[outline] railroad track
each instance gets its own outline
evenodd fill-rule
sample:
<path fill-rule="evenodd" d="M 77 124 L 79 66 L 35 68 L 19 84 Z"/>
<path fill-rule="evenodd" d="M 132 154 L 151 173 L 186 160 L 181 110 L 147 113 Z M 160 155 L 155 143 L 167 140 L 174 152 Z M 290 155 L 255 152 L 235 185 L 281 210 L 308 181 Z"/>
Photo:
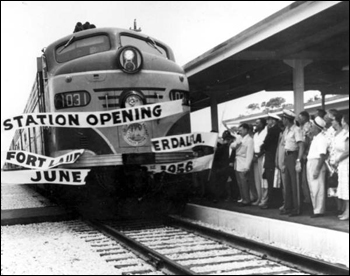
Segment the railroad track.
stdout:
<path fill-rule="evenodd" d="M 66 222 L 70 227 L 82 240 L 90 245 L 94 252 L 95 252 L 111 266 L 116 271 L 116 275 L 165 275 L 162 272 L 157 270 L 154 266 L 147 263 L 132 252 L 129 247 L 126 246 L 114 237 L 105 233 L 100 227 L 85 221 L 77 220 Z"/>
<path fill-rule="evenodd" d="M 340 275 L 349 275 L 349 270 L 343 267 L 336 266 L 268 246 L 199 226 L 172 219 L 164 221 L 103 222 L 90 222 L 94 227 L 112 237 L 126 248 L 131 250 L 149 264 L 159 273 L 179 275 L 252 275 L 296 275 L 317 274 Z M 112 252 L 109 256 L 111 260 L 115 259 Z"/>
<path fill-rule="evenodd" d="M 244 238 L 195 224 L 177 219 L 172 219 L 171 224 L 177 227 L 187 229 L 201 235 L 224 243 L 232 246 L 250 254 L 253 254 L 260 257 L 283 265 L 292 268 L 292 270 L 302 271 L 305 273 L 313 275 L 349 275 L 349 268 L 345 267 L 344 265 L 328 263 L 324 261 L 299 254 L 286 250 L 268 245 Z"/>
<path fill-rule="evenodd" d="M 342 266 L 337 266 L 286 251 L 234 236 L 215 230 L 174 219 L 155 221 L 142 220 L 134 221 L 112 221 L 104 222 L 75 220 L 66 222 L 78 235 L 85 242 L 90 244 L 91 248 L 115 270 L 117 275 L 246 275 L 349 275 L 349 269 Z"/>

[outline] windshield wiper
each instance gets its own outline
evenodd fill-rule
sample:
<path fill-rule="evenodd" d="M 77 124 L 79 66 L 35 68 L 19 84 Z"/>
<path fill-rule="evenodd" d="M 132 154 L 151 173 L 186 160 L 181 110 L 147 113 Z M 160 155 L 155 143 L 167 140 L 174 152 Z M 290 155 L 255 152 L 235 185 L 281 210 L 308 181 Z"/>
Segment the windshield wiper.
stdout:
<path fill-rule="evenodd" d="M 163 55 L 163 52 L 160 50 L 159 49 L 156 44 L 156 43 L 152 38 L 148 37 L 147 38 L 147 44 L 148 44 L 158 51 L 159 53 Z"/>
<path fill-rule="evenodd" d="M 58 53 L 60 53 L 70 45 L 71 45 L 71 44 L 75 38 L 75 36 L 72 36 L 68 41 L 62 48 Z"/>

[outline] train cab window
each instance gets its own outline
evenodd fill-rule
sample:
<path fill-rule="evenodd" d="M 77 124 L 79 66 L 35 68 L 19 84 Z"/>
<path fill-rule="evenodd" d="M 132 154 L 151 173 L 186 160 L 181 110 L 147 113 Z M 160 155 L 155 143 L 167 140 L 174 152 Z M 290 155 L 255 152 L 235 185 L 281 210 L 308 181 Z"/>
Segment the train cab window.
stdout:
<path fill-rule="evenodd" d="M 63 45 L 59 46 L 56 50 L 56 60 L 61 63 L 76 59 L 80 57 L 89 55 L 110 50 L 111 47 L 109 39 L 107 35 L 100 35 L 98 36 L 89 37 L 75 40 L 74 36 L 68 41 Z"/>
<path fill-rule="evenodd" d="M 139 37 L 135 37 L 127 35 L 122 34 L 120 37 L 121 41 L 121 45 L 124 46 L 130 45 L 134 46 L 140 50 L 146 52 L 166 58 L 169 58 L 165 47 L 157 43 L 151 38 L 146 39 Z"/>

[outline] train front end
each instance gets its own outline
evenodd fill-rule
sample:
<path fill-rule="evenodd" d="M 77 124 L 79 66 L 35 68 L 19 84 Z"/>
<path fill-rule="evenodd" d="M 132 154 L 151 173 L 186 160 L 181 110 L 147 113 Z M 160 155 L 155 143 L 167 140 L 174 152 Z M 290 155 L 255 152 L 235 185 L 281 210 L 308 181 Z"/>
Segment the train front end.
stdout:
<path fill-rule="evenodd" d="M 85 149 L 84 155 L 70 168 L 91 168 L 87 185 L 88 189 L 78 192 L 85 195 L 81 202 L 91 202 L 91 197 L 96 197 L 95 201 L 107 201 L 111 201 L 124 211 L 126 205 L 129 212 L 134 209 L 129 205 L 140 206 L 140 202 L 150 199 L 149 207 L 161 198 L 169 202 L 178 200 L 177 195 L 187 190 L 190 180 L 190 175 L 172 176 L 164 173 L 153 175 L 144 165 L 172 163 L 187 160 L 193 157 L 191 152 L 155 153 L 151 151 L 151 139 L 154 138 L 187 133 L 191 133 L 190 124 L 189 89 L 187 79 L 181 67 L 175 63 L 173 53 L 168 46 L 145 35 L 127 30 L 109 28 L 88 30 L 70 35 L 48 46 L 42 58 L 44 78 L 46 112 L 88 112 L 95 114 L 135 107 L 147 107 L 153 104 L 170 102 L 182 99 L 183 112 L 155 120 L 128 123 L 111 127 L 100 127 L 101 120 L 94 128 L 53 127 L 48 129 L 47 149 L 50 156 L 59 156 L 76 149 Z M 68 188 L 68 193 L 75 196 L 78 188 Z"/>

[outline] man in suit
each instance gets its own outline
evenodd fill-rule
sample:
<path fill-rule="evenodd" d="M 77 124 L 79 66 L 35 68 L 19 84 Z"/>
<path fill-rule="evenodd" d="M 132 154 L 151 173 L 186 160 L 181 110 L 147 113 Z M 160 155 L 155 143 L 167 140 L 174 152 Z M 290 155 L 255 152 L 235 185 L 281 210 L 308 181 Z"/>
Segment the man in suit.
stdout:
<path fill-rule="evenodd" d="M 231 144 L 237 140 L 237 134 L 236 136 L 230 135 L 229 147 L 228 170 L 228 176 L 231 181 L 227 182 L 227 188 L 228 194 L 226 198 L 226 201 L 238 201 L 240 198 L 240 194 L 236 177 L 234 166 L 236 155 L 236 150 L 231 147 Z"/>
<path fill-rule="evenodd" d="M 210 179 L 212 194 L 213 198 L 213 202 L 217 202 L 221 197 L 227 197 L 226 184 L 227 180 L 229 176 L 230 150 L 230 145 L 234 139 L 234 138 L 229 131 L 224 131 L 221 139 L 218 143 L 214 158 L 211 176 Z"/>
<path fill-rule="evenodd" d="M 265 139 L 261 147 L 261 151 L 264 152 L 265 156 L 264 169 L 263 178 L 267 180 L 268 186 L 267 188 L 263 188 L 263 193 L 262 204 L 259 208 L 266 209 L 279 199 L 273 198 L 273 189 L 275 169 L 276 165 L 275 163 L 275 159 L 278 144 L 281 130 L 278 123 L 281 118 L 275 114 L 269 113 L 267 119 L 268 131 Z"/>

